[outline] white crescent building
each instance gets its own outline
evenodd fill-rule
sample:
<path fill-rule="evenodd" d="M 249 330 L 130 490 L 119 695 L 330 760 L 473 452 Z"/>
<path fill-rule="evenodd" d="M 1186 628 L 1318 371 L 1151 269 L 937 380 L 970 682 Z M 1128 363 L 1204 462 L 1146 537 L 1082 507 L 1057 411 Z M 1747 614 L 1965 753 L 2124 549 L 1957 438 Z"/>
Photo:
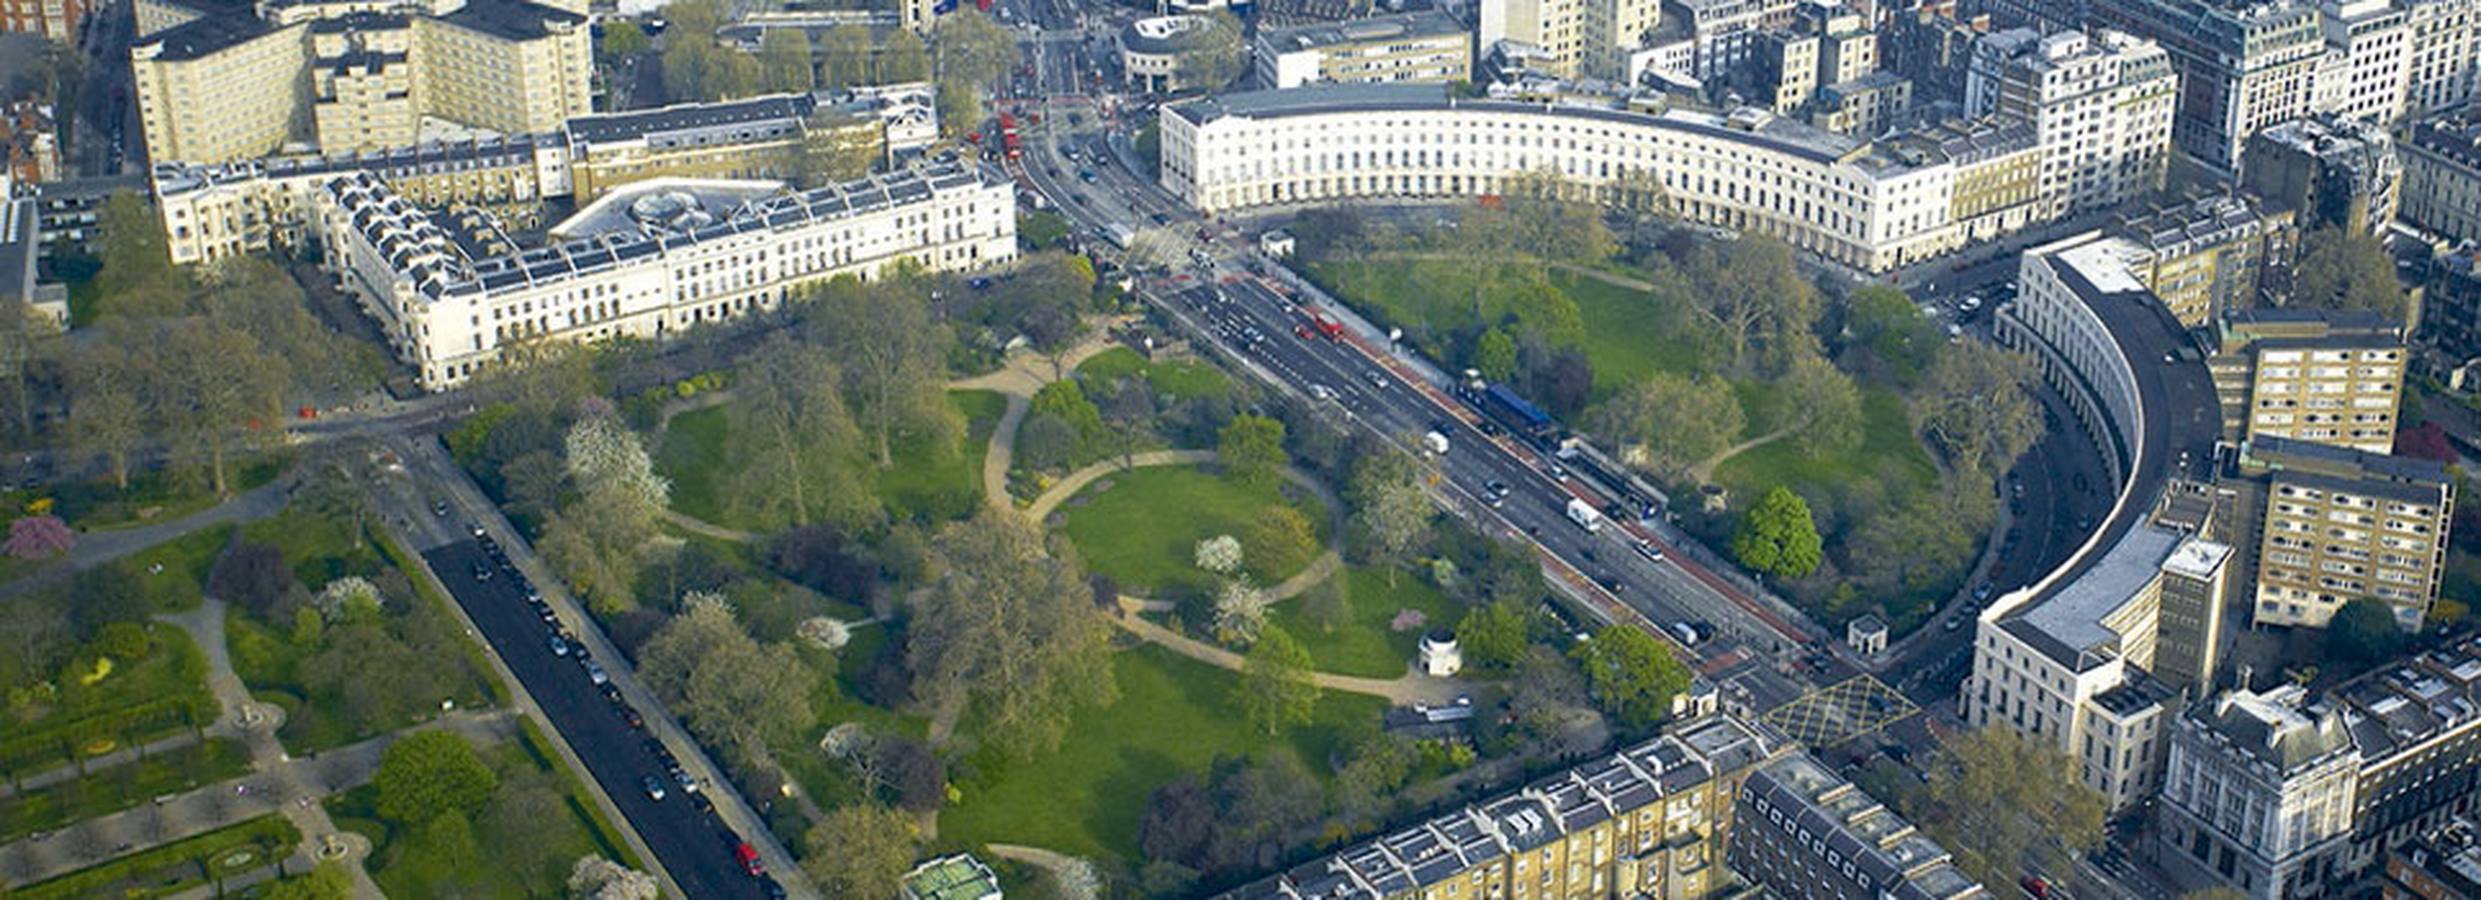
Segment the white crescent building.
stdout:
<path fill-rule="evenodd" d="M 1653 113 L 1598 106 L 1456 99 L 1436 85 L 1329 85 L 1223 96 L 1171 107 L 1161 119 L 1161 184 L 1208 215 L 1257 206 L 1370 198 L 1467 197 L 1501 193 L 1509 176 L 1548 170 L 1587 187 L 1609 187 L 1636 172 L 1652 173 L 1681 217 L 1704 224 L 1773 235 L 1797 247 L 1865 272 L 1883 272 L 2022 229 L 2037 221 L 2041 146 L 2026 123 L 2006 117 L 1949 125 L 1875 142 L 1853 139 L 1749 108 L 1726 115 L 1684 109 Z"/>

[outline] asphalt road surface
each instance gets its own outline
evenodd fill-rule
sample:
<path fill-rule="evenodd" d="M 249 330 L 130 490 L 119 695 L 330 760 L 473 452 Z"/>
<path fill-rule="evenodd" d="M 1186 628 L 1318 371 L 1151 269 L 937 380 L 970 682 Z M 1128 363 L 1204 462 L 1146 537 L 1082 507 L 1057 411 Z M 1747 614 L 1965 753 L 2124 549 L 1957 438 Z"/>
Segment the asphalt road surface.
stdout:
<path fill-rule="evenodd" d="M 614 802 L 685 893 L 692 898 L 759 898 L 767 896 L 760 881 L 744 872 L 732 853 L 740 839 L 670 778 L 646 744 L 650 733 L 627 722 L 624 706 L 604 698 L 576 656 L 554 655 L 548 644 L 553 632 L 528 605 L 515 574 L 495 564 L 475 540 L 467 539 L 429 549 L 422 554 L 484 636 L 522 682 L 547 717 L 584 759 L 588 773 Z M 654 800 L 641 782 L 649 776 L 661 779 L 665 798 Z M 477 567 L 492 574 L 488 580 L 476 580 Z"/>

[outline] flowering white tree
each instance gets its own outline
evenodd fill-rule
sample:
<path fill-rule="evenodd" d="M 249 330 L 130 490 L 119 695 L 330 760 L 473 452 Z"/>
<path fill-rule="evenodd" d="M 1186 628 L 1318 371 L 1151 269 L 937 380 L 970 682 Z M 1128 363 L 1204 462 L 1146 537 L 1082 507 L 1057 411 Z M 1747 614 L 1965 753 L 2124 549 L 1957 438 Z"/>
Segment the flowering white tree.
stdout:
<path fill-rule="evenodd" d="M 1214 634 L 1218 640 L 1230 645 L 1245 645 L 1255 642 L 1265 625 L 1267 608 L 1271 604 L 1265 593 L 1244 579 L 1237 578 L 1226 582 L 1218 595 L 1215 607 Z"/>
<path fill-rule="evenodd" d="M 383 605 L 382 596 L 374 585 L 362 577 L 348 575 L 333 580 L 324 585 L 314 599 L 314 605 L 322 615 L 330 619 L 339 618 L 357 602 L 365 602 L 374 607 Z"/>
<path fill-rule="evenodd" d="M 658 882 L 649 874 L 628 868 L 601 856 L 589 855 L 580 858 L 573 868 L 567 884 L 570 896 L 579 900 L 657 900 L 661 894 Z"/>
<path fill-rule="evenodd" d="M 1238 539 L 1227 534 L 1201 540 L 1195 547 L 1195 564 L 1200 568 L 1219 575 L 1228 575 L 1238 570 L 1243 563 L 1243 547 Z"/>
<path fill-rule="evenodd" d="M 735 616 L 736 611 L 730 599 L 719 592 L 708 590 L 691 590 L 684 593 L 682 597 L 682 616 L 693 614 L 703 607 L 711 607 L 721 611 L 728 618 Z"/>
<path fill-rule="evenodd" d="M 593 493 L 604 490 L 614 490 L 656 509 L 668 506 L 669 482 L 655 472 L 641 440 L 614 415 L 604 414 L 585 417 L 570 428 L 565 439 L 566 463 L 569 472 L 584 493 Z"/>

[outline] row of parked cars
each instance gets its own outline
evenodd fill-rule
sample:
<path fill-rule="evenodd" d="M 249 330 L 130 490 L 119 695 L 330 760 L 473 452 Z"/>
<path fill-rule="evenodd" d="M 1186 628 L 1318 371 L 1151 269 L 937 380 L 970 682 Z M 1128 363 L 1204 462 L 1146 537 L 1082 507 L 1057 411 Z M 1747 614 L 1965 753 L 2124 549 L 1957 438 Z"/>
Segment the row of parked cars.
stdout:
<path fill-rule="evenodd" d="M 478 582 L 500 577 L 508 579 L 546 629 L 545 646 L 554 656 L 574 661 L 594 688 L 631 729 L 646 730 L 644 715 L 628 702 L 606 668 L 592 654 L 584 642 L 560 623 L 558 616 L 539 591 L 515 565 L 502 545 L 478 522 L 468 526 L 490 562 L 476 562 L 473 575 Z M 743 871 L 757 879 L 770 897 L 784 897 L 783 887 L 765 874 L 764 864 L 753 847 L 717 817 L 714 802 L 698 781 L 660 739 L 649 734 L 641 745 L 659 772 L 642 775 L 639 784 L 651 801 L 662 802 L 677 793 L 713 822 L 720 842 Z"/>

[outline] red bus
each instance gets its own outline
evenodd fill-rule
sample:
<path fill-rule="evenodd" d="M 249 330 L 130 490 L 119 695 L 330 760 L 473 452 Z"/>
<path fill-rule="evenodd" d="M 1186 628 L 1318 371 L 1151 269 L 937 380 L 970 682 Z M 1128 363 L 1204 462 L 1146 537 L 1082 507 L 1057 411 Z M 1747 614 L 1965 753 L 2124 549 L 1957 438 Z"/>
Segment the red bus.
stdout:
<path fill-rule="evenodd" d="M 1015 117 L 1007 112 L 1001 112 L 999 116 L 1003 149 L 1006 159 L 1013 160 L 1021 159 L 1021 142 Z"/>

